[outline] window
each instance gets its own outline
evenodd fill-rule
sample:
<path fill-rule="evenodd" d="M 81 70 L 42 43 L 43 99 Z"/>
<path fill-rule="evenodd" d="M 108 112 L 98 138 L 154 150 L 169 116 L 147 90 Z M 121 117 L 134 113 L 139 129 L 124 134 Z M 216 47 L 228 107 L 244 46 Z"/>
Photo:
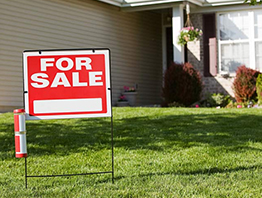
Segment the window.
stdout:
<path fill-rule="evenodd" d="M 260 71 L 262 71 L 262 10 L 259 10 L 254 12 L 254 17 L 255 39 L 255 52 L 256 58 L 255 56 L 256 62 L 256 69 Z"/>
<path fill-rule="evenodd" d="M 254 22 L 255 34 L 255 38 L 262 38 L 262 10 L 258 10 L 260 11 L 254 11 Z"/>
<path fill-rule="evenodd" d="M 256 69 L 260 71 L 262 71 L 262 42 L 256 42 Z"/>
<path fill-rule="evenodd" d="M 247 43 L 237 43 L 233 44 L 222 44 L 221 47 L 221 71 L 229 73 L 234 73 L 238 67 L 244 64 L 248 67 L 249 65 L 249 44 Z"/>
<path fill-rule="evenodd" d="M 262 71 L 262 10 L 249 10 L 247 11 L 241 11 L 226 13 L 222 13 L 218 14 L 218 34 L 219 42 L 218 40 L 219 50 L 219 73 L 234 73 L 240 65 L 245 65 L 250 68 L 255 69 Z"/>

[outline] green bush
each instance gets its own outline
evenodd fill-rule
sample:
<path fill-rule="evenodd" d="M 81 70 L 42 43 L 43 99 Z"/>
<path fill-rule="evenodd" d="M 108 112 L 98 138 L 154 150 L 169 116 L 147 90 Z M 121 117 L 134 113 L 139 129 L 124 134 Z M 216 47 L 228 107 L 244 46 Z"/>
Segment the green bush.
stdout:
<path fill-rule="evenodd" d="M 253 100 L 245 102 L 235 102 L 232 100 L 231 100 L 226 107 L 227 108 L 239 108 L 239 106 L 242 108 L 251 108 L 257 103 Z"/>
<path fill-rule="evenodd" d="M 184 107 L 186 106 L 182 104 L 177 102 L 172 102 L 174 103 L 170 103 L 169 102 L 168 107 Z"/>
<path fill-rule="evenodd" d="M 225 95 L 222 93 L 216 93 L 212 94 L 209 94 L 207 98 L 207 103 L 212 107 L 219 106 L 223 107 L 227 106 L 230 102 L 231 101 L 231 97 L 229 95 Z"/>
<path fill-rule="evenodd" d="M 259 105 L 260 104 L 262 103 L 262 74 L 259 74 L 256 81 L 256 91 Z"/>
<path fill-rule="evenodd" d="M 163 93 L 163 97 L 164 97 L 166 105 L 173 103 L 174 104 L 181 104 L 185 106 L 189 106 L 195 102 L 199 101 L 202 89 L 202 83 L 201 78 L 199 72 L 196 71 L 190 63 L 180 64 L 176 63 L 172 63 L 165 73 Z"/>

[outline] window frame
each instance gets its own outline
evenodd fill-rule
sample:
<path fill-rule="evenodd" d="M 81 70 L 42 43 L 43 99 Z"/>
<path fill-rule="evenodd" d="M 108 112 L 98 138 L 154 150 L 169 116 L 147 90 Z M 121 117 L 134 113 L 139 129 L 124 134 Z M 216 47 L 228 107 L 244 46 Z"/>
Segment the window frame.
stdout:
<path fill-rule="evenodd" d="M 255 11 L 261 11 L 262 13 L 262 9 L 250 9 L 248 10 L 229 11 L 221 12 L 217 12 L 216 15 L 217 33 L 216 31 L 217 36 L 218 48 L 218 74 L 229 74 L 233 76 L 235 75 L 235 72 L 230 72 L 223 71 L 221 70 L 222 66 L 222 47 L 220 47 L 224 44 L 231 44 L 248 43 L 249 45 L 249 68 L 256 70 L 256 42 L 262 42 L 262 37 L 260 38 L 255 38 Z M 220 35 L 220 15 L 223 14 L 236 13 L 240 13 L 242 12 L 248 12 L 249 22 L 250 20 L 249 27 L 249 38 L 245 39 L 229 40 L 221 40 Z M 262 65 L 260 71 L 262 72 Z"/>

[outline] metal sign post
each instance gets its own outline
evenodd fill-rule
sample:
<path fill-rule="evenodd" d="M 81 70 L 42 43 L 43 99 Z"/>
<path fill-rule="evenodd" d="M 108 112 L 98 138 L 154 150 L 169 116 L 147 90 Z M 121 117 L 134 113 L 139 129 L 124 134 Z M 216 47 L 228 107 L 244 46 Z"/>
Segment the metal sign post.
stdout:
<path fill-rule="evenodd" d="M 111 144 L 112 166 L 112 171 L 72 174 L 50 175 L 28 175 L 27 170 L 27 158 L 25 158 L 25 188 L 28 184 L 27 179 L 35 177 L 51 177 L 74 176 L 82 175 L 105 174 L 112 174 L 112 181 L 114 184 L 114 153 L 113 130 L 112 101 L 112 90 L 110 60 L 110 53 L 109 49 L 64 49 L 60 50 L 28 50 L 24 51 L 23 56 L 24 82 L 24 94 L 25 116 L 26 120 L 56 119 L 79 118 L 106 117 L 111 117 Z"/>

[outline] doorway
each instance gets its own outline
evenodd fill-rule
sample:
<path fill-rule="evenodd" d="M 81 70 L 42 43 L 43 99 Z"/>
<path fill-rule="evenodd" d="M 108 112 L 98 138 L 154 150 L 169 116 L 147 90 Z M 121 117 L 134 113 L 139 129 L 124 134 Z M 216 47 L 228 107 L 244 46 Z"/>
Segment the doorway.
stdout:
<path fill-rule="evenodd" d="M 173 44 L 172 27 L 166 27 L 165 29 L 165 33 L 166 55 L 166 66 L 165 64 L 166 69 L 169 68 L 170 64 L 173 62 L 173 56 L 174 58 L 173 51 Z"/>

